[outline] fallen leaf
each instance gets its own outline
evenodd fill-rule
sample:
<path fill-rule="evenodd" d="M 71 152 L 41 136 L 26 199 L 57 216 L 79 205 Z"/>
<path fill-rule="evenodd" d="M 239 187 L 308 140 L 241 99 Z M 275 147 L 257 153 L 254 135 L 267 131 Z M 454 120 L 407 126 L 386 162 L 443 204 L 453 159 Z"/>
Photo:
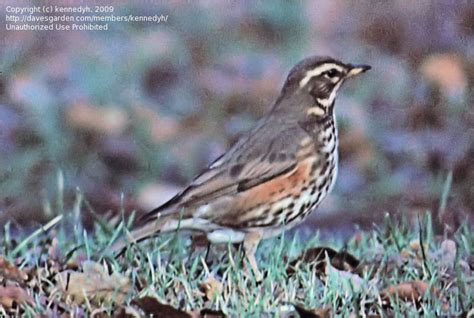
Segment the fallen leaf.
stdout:
<path fill-rule="evenodd" d="M 114 311 L 113 318 L 141 318 L 142 316 L 136 309 L 130 306 L 126 306 L 128 307 L 122 307 L 118 308 Z"/>
<path fill-rule="evenodd" d="M 422 251 L 422 247 L 420 243 L 419 239 L 415 239 L 409 242 L 409 247 L 414 251 L 420 254 L 421 256 Z M 423 246 L 423 248 L 425 252 L 429 250 L 429 245 L 426 243 L 424 243 Z"/>
<path fill-rule="evenodd" d="M 4 256 L 0 256 L 0 277 L 2 277 L 5 279 L 10 280 L 21 283 L 22 282 L 26 281 L 28 279 L 28 275 L 23 271 L 3 257 Z"/>
<path fill-rule="evenodd" d="M 148 316 L 168 318 L 222 318 L 227 316 L 221 311 L 209 309 L 194 310 L 190 312 L 180 310 L 173 307 L 169 305 L 161 303 L 160 300 L 155 297 L 149 296 L 144 297 L 132 300 L 132 304 L 139 308 Z"/>
<path fill-rule="evenodd" d="M 327 318 L 331 317 L 331 308 L 327 306 L 327 307 L 311 309 L 307 309 L 302 306 L 298 305 L 294 305 L 295 308 L 297 312 L 301 318 Z"/>
<path fill-rule="evenodd" d="M 142 309 L 147 315 L 156 317 L 179 318 L 192 318 L 192 315 L 184 311 L 179 310 L 169 305 L 163 304 L 156 298 L 150 296 L 146 296 L 142 298 L 135 299 L 132 303 Z"/>
<path fill-rule="evenodd" d="M 125 307 L 123 306 L 118 306 L 114 311 L 111 317 L 107 312 L 107 310 L 103 308 L 99 308 L 92 311 L 90 315 L 91 318 L 142 318 L 143 316 L 134 308 L 130 306 Z"/>
<path fill-rule="evenodd" d="M 321 274 L 321 273 L 325 273 L 326 261 L 326 255 L 330 261 L 332 266 L 339 270 L 347 271 L 352 272 L 356 272 L 360 264 L 359 260 L 350 254 L 344 251 L 338 252 L 331 248 L 327 247 L 317 247 L 304 251 L 302 254 L 292 261 L 290 263 L 287 270 L 288 275 L 291 275 L 295 273 L 301 263 L 306 263 L 311 265 L 309 266 L 314 266 L 314 270 Z"/>
<path fill-rule="evenodd" d="M 398 297 L 403 300 L 408 301 L 417 300 L 424 295 L 428 288 L 428 283 L 421 281 L 410 281 L 390 286 L 382 290 L 380 294 L 382 298 L 393 297 Z"/>
<path fill-rule="evenodd" d="M 32 305 L 33 301 L 32 297 L 28 294 L 26 290 L 18 286 L 0 286 L 0 305 L 7 309 L 12 308 L 13 304 L 28 304 Z"/>
<path fill-rule="evenodd" d="M 340 270 L 342 270 L 347 271 L 352 273 L 356 272 L 360 265 L 361 264 L 359 260 L 352 255 L 344 251 L 339 251 L 331 260 L 331 265 Z"/>
<path fill-rule="evenodd" d="M 223 318 L 227 316 L 222 312 L 223 311 L 217 310 L 207 309 L 203 309 L 198 312 L 192 313 L 193 317 L 196 318 Z"/>
<path fill-rule="evenodd" d="M 409 242 L 409 244 L 410 248 L 415 251 L 418 251 L 420 248 L 420 243 L 418 239 L 415 239 Z"/>
<path fill-rule="evenodd" d="M 441 90 L 445 95 L 452 96 L 463 95 L 466 90 L 468 81 L 466 72 L 461 59 L 458 55 L 446 53 L 448 54 L 437 54 L 429 56 L 421 65 L 421 74 L 429 81 L 439 86 Z"/>
<path fill-rule="evenodd" d="M 136 115 L 142 123 L 148 124 L 152 138 L 158 142 L 162 142 L 168 140 L 177 134 L 180 130 L 180 126 L 178 122 L 174 119 L 170 117 L 165 117 L 161 116 L 150 108 L 139 106 L 135 106 L 134 109 Z"/>
<path fill-rule="evenodd" d="M 123 302 L 131 287 L 130 279 L 118 273 L 113 273 L 109 275 L 104 267 L 100 264 L 89 261 L 83 262 L 83 272 L 78 272 L 69 270 L 59 273 L 56 277 L 59 289 L 66 295 L 71 297 L 77 303 L 82 303 L 86 300 L 98 303 L 114 303 L 119 304 Z"/>
<path fill-rule="evenodd" d="M 207 299 L 210 300 L 219 295 L 222 293 L 222 286 L 221 282 L 214 277 L 215 276 L 209 275 L 205 281 L 201 283 L 199 287 L 201 291 L 203 291 Z"/>
<path fill-rule="evenodd" d="M 83 129 L 100 133 L 103 133 L 107 135 L 120 135 L 126 128 L 128 119 L 127 114 L 122 110 L 116 107 L 99 107 L 83 103 L 76 103 L 67 108 L 66 119 L 70 125 Z"/>
<path fill-rule="evenodd" d="M 390 286 L 380 291 L 380 296 L 382 300 L 385 304 L 389 304 L 390 298 L 398 298 L 406 302 L 413 302 L 417 305 L 419 305 L 421 300 L 424 295 L 428 292 L 430 293 L 431 297 L 441 297 L 439 292 L 435 287 L 429 288 L 428 283 L 418 280 L 411 281 L 405 282 Z M 446 299 L 441 299 L 442 303 L 446 303 Z"/>
<path fill-rule="evenodd" d="M 403 248 L 400 252 L 400 256 L 404 259 L 410 259 L 414 257 L 414 254 L 409 250 L 405 248 Z"/>

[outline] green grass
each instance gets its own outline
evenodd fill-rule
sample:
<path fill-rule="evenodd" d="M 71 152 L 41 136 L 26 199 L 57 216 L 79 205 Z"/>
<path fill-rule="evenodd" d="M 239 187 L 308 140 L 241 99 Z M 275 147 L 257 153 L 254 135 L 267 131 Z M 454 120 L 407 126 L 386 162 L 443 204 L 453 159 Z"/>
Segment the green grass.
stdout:
<path fill-rule="evenodd" d="M 418 226 L 409 226 L 408 221 L 386 218 L 386 222 L 372 231 L 358 233 L 354 238 L 344 241 L 336 237 L 325 240 L 320 239 L 318 233 L 304 239 L 294 233 L 263 241 L 258 250 L 259 265 L 265 276 L 264 281 L 259 285 L 242 265 L 243 256 L 239 249 L 231 245 L 218 247 L 206 261 L 206 248 L 193 248 L 188 235 L 182 233 L 164 236 L 129 248 L 124 257 L 117 259 L 111 257 L 110 246 L 117 236 L 123 235 L 124 224 L 115 225 L 102 221 L 96 223 L 94 230 L 85 231 L 74 213 L 62 218 L 58 218 L 43 228 L 24 236 L 13 235 L 7 226 L 3 232 L 4 238 L 1 243 L 1 254 L 29 273 L 30 277 L 24 288 L 33 296 L 34 303 L 11 309 L 0 308 L 0 314 L 22 314 L 26 316 L 56 312 L 79 312 L 88 317 L 94 309 L 101 308 L 111 315 L 119 305 L 127 306 L 132 300 L 145 296 L 154 296 L 161 302 L 186 311 L 206 308 L 218 310 L 231 317 L 255 316 L 286 317 L 296 314 L 292 305 L 296 304 L 307 309 L 328 308 L 333 315 L 346 317 L 350 314 L 363 312 L 396 317 L 415 316 L 422 313 L 428 316 L 458 315 L 471 309 L 474 295 L 472 269 L 467 265 L 474 249 L 474 237 L 470 228 L 464 224 L 452 238 L 456 242 L 455 260 L 450 264 L 443 264 L 442 242 L 447 238 L 434 235 L 429 214 L 421 218 Z M 87 259 L 104 265 L 109 273 L 115 272 L 129 278 L 131 283 L 124 301 L 119 304 L 107 302 L 97 303 L 87 301 L 80 304 L 69 299 L 54 288 L 57 284 L 54 274 L 69 268 L 79 272 Z M 287 271 L 289 263 L 304 251 L 316 246 L 328 246 L 336 250 L 343 249 L 360 260 L 359 275 L 345 271 L 330 270 L 326 276 L 308 263 L 302 263 L 292 276 Z M 405 301 L 395 296 L 390 298 L 391 307 L 384 305 L 380 296 L 382 289 L 400 283 L 415 280 L 425 281 L 434 292 L 427 291 L 419 302 Z M 223 286 L 208 299 L 204 296 L 201 285 L 208 280 L 211 275 Z M 52 299 L 61 306 L 54 308 Z"/>

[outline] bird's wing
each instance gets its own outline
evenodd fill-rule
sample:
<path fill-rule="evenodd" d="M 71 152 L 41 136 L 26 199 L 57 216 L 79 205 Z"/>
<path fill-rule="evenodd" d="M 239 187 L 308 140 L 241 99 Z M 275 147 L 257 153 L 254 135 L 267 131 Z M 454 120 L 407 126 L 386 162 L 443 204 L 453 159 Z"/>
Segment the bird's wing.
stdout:
<path fill-rule="evenodd" d="M 292 128 L 284 129 L 284 127 L 275 134 L 275 129 L 268 129 L 270 124 L 276 124 L 269 121 L 261 124 L 241 139 L 225 154 L 212 163 L 181 192 L 166 203 L 143 216 L 140 223 L 147 223 L 157 218 L 158 214 L 164 216 L 174 213 L 184 213 L 183 217 L 191 216 L 194 210 L 203 205 L 211 203 L 215 200 L 224 196 L 231 196 L 251 188 L 296 169 L 297 164 L 296 157 L 299 142 L 305 132 L 299 128 Z"/>

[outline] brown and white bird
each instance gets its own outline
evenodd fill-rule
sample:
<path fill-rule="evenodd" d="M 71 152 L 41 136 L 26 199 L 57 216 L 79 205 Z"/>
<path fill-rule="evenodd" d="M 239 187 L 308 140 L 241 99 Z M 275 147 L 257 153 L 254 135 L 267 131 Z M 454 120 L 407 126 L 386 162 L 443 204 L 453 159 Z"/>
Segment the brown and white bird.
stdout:
<path fill-rule="evenodd" d="M 371 66 L 347 64 L 329 57 L 310 57 L 300 62 L 290 71 L 279 96 L 268 113 L 258 121 L 254 128 L 238 140 L 227 152 L 217 159 L 192 180 L 186 188 L 166 203 L 141 217 L 135 229 L 130 233 L 129 242 L 138 242 L 161 233 L 182 229 L 204 232 L 211 243 L 243 243 L 244 251 L 257 280 L 262 278 L 255 259 L 255 253 L 259 240 L 277 235 L 301 222 L 313 209 L 317 207 L 331 190 L 335 182 L 338 165 L 338 140 L 334 109 L 334 104 L 338 91 L 345 80 L 368 70 Z"/>

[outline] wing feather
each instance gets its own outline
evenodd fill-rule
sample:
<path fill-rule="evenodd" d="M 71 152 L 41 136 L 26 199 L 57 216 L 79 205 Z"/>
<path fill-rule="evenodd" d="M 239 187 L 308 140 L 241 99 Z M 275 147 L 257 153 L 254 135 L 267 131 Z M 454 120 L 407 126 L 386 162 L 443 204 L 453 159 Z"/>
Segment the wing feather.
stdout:
<path fill-rule="evenodd" d="M 192 181 L 189 186 L 163 205 L 149 212 L 142 217 L 139 223 L 143 224 L 152 221 L 158 217 L 184 211 L 184 217 L 190 217 L 194 211 L 200 206 L 211 203 L 215 200 L 224 196 L 233 196 L 240 192 L 246 191 L 260 184 L 287 173 L 297 166 L 296 155 L 298 148 L 298 141 L 307 133 L 299 127 L 286 130 L 282 129 L 276 136 L 274 129 L 265 129 L 272 122 L 267 120 L 263 122 L 241 139 L 225 154 L 217 159 Z M 233 168 L 240 165 L 239 169 Z"/>

